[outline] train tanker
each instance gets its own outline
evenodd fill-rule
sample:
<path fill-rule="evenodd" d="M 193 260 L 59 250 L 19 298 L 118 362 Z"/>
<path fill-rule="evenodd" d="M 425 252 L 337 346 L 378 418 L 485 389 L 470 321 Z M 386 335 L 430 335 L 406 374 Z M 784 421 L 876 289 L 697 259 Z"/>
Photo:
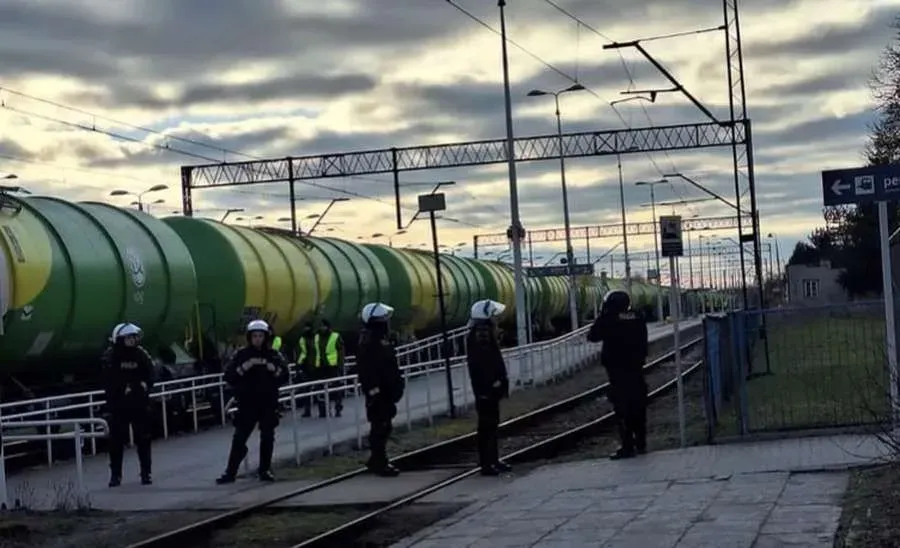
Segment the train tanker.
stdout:
<path fill-rule="evenodd" d="M 333 238 L 298 237 L 284 231 L 226 225 L 210 219 L 179 217 L 158 219 L 144 213 L 100 203 L 74 203 L 51 197 L 18 198 L 0 194 L 0 315 L 0 355 L 3 386 L 24 391 L 18 398 L 71 390 L 97 376 L 98 359 L 113 324 L 129 320 L 145 328 L 145 344 L 159 362 L 164 379 L 216 370 L 249 319 L 266 318 L 287 342 L 295 339 L 304 323 L 327 317 L 338 330 L 349 332 L 357 329 L 359 309 L 367 302 L 381 300 L 396 307 L 395 326 L 402 340 L 433 333 L 439 324 L 434 256 L 429 253 L 370 244 L 357 244 Z M 506 264 L 441 255 L 448 326 L 455 327 L 465 324 L 471 302 L 485 297 L 507 304 L 505 322 L 516 318 L 512 270 Z M 541 330 L 551 330 L 567 317 L 567 281 L 561 277 L 527 278 L 527 301 L 532 322 Z M 579 281 L 579 308 L 590 318 L 603 293 L 622 282 L 587 277 Z M 636 282 L 631 289 L 637 305 L 652 310 L 653 288 Z"/>

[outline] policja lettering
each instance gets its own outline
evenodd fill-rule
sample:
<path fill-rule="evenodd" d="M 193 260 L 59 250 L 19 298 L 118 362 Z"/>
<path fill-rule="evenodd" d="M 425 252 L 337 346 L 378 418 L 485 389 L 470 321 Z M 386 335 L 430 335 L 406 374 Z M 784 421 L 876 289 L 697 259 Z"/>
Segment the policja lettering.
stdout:
<path fill-rule="evenodd" d="M 248 344 L 234 354 L 225 371 L 225 380 L 234 390 L 238 406 L 232 442 L 225 473 L 216 480 L 220 485 L 235 482 L 238 468 L 248 452 L 246 443 L 257 423 L 260 431 L 260 456 L 258 476 L 261 481 L 274 481 L 271 466 L 274 449 L 275 430 L 279 422 L 279 387 L 288 381 L 289 372 L 283 356 L 271 347 L 271 330 L 267 323 L 261 320 L 254 320 L 249 323 L 246 330 Z"/>

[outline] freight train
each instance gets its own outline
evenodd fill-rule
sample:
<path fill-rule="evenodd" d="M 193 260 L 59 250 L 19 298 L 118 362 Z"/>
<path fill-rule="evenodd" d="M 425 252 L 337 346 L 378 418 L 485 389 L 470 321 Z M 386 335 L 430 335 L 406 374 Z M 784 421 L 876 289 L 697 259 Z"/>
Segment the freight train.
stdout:
<path fill-rule="evenodd" d="M 98 359 L 113 325 L 127 320 L 143 327 L 145 345 L 156 356 L 164 379 L 217 371 L 224 357 L 242 338 L 242 329 L 250 319 L 264 318 L 289 346 L 305 323 L 326 317 L 338 331 L 351 332 L 358 328 L 358 312 L 366 302 L 385 301 L 396 308 L 394 325 L 401 341 L 435 332 L 439 324 L 434 257 L 429 253 L 370 244 L 356 244 L 333 238 L 300 237 L 275 229 L 252 229 L 200 218 L 172 217 L 163 219 L 102 203 L 74 203 L 51 197 L 18 198 L 0 193 L 0 316 L 0 359 L 4 390 L 13 387 L 22 392 L 9 399 L 70 391 L 98 376 Z M 441 255 L 448 326 L 455 327 L 465 324 L 471 302 L 490 297 L 507 305 L 505 322 L 515 318 L 513 273 L 506 264 Z M 560 330 L 567 315 L 567 280 L 561 277 L 527 278 L 527 303 L 535 331 Z M 579 308 L 590 318 L 606 290 L 621 286 L 621 282 L 587 277 L 579 281 Z M 652 287 L 634 282 L 632 292 L 637 305 L 652 311 Z"/>

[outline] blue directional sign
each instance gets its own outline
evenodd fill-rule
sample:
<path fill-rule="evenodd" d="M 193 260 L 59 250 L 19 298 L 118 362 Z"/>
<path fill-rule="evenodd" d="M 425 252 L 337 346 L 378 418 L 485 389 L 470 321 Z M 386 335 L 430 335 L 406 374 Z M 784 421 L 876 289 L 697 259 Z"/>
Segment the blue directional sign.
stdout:
<path fill-rule="evenodd" d="M 822 173 L 823 196 L 824 206 L 831 206 L 847 204 L 865 204 L 883 201 L 893 201 L 900 200 L 900 166 L 891 165 L 824 171 Z"/>

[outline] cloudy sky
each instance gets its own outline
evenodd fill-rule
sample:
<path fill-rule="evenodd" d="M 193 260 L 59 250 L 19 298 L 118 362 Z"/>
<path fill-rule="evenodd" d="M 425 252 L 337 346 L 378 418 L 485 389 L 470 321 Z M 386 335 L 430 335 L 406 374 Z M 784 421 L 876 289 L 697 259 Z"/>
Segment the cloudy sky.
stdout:
<path fill-rule="evenodd" d="M 171 188 L 144 197 L 156 215 L 168 215 L 180 208 L 179 165 L 240 160 L 496 138 L 505 136 L 499 37 L 443 0 L 0 0 L 0 175 L 14 172 L 29 191 L 77 200 L 103 200 L 126 206 L 133 198 L 108 196 L 115 189 L 139 192 L 159 183 Z M 742 16 L 750 116 L 753 120 L 759 201 L 764 233 L 777 233 L 783 261 L 796 241 L 822 221 L 819 170 L 859 165 L 871 108 L 866 82 L 883 46 L 893 37 L 889 24 L 900 7 L 900 0 L 756 0 L 744 3 Z M 529 52 L 509 48 L 516 136 L 555 132 L 553 98 L 525 96 L 530 89 L 559 90 L 572 84 L 559 71 L 577 79 L 595 93 L 574 93 L 562 97 L 563 124 L 568 130 L 581 131 L 705 121 L 703 115 L 678 94 L 661 94 L 655 104 L 632 102 L 609 107 L 621 90 L 669 87 L 665 79 L 632 50 L 602 50 L 602 44 L 722 25 L 721 0 L 553 0 L 602 34 L 597 34 L 569 18 L 545 0 L 512 0 L 507 10 L 509 37 Z M 430 191 L 429 183 L 455 179 L 457 186 L 446 188 L 450 220 L 440 222 L 441 239 L 448 244 L 469 243 L 461 252 L 471 254 L 472 235 L 503 231 L 510 221 L 506 166 L 403 173 L 404 216 L 414 211 L 416 194 Z M 326 179 L 298 186 L 300 218 L 320 213 L 333 197 L 352 197 L 350 202 L 336 204 L 319 231 L 352 240 L 396 232 L 390 176 Z M 623 161 L 629 221 L 650 221 L 649 192 L 632 184 L 676 170 L 733 199 L 730 148 L 699 151 L 625 155 Z M 718 116 L 727 117 L 724 35 L 714 32 L 646 43 L 646 48 Z M 607 224 L 619 220 L 616 159 L 603 157 L 568 161 L 567 168 L 572 225 Z M 558 162 L 520 164 L 519 181 L 522 220 L 528 229 L 558 227 L 563 223 Z M 220 218 L 225 208 L 240 207 L 271 226 L 290 213 L 286 185 L 269 185 L 196 191 L 196 214 Z M 712 201 L 661 207 L 659 213 L 708 216 L 731 215 L 727 205 Z M 499 28 L 496 1 L 457 0 L 457 4 L 494 28 Z M 704 194 L 680 182 L 657 187 L 657 201 L 696 200 Z M 417 222 L 393 244 L 420 246 L 429 241 L 428 224 Z M 618 237 L 590 242 L 593 258 L 618 244 Z M 534 249 L 542 262 L 564 248 L 563 242 Z M 652 238 L 630 239 L 632 251 L 652 250 Z M 584 242 L 576 243 L 576 254 L 585 254 Z"/>

